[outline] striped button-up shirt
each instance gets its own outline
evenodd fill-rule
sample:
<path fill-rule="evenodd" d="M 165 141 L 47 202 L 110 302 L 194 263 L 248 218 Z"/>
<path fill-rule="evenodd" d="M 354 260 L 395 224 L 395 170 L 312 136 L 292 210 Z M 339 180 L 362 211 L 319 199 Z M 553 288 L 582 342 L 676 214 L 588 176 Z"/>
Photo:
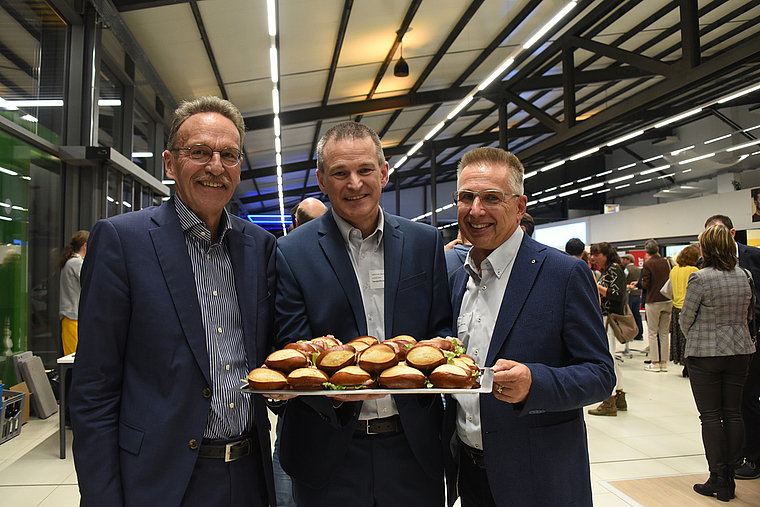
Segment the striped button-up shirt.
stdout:
<path fill-rule="evenodd" d="M 221 232 L 218 242 L 211 244 L 211 233 L 204 222 L 176 196 L 175 201 L 177 211 L 184 234 L 194 274 L 196 288 L 205 332 L 212 387 L 211 406 L 204 435 L 206 439 L 231 439 L 253 430 L 253 408 L 247 398 L 236 388 L 248 373 L 248 369 L 240 309 L 235 287 L 234 273 L 228 249 L 224 240 L 231 227 L 227 211 L 223 210 L 220 226 Z"/>

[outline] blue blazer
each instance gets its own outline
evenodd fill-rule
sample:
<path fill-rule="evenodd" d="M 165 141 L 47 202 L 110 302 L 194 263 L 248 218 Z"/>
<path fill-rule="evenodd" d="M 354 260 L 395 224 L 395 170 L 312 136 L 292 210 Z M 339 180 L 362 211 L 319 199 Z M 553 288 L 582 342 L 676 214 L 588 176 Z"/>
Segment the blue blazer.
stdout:
<path fill-rule="evenodd" d="M 345 244 L 331 211 L 277 240 L 277 273 L 276 319 L 278 326 L 278 346 L 331 333 L 345 343 L 368 332 L 360 290 Z M 442 243 L 437 229 L 384 213 L 385 292 L 384 309 L 386 338 L 406 334 L 419 339 L 450 335 L 451 311 Z M 311 396 L 293 399 L 288 402 L 284 419 L 279 461 L 287 473 L 312 488 L 318 489 L 328 480 L 350 445 L 361 408 L 361 402 L 346 403 L 336 411 L 328 397 Z M 443 411 L 440 396 L 426 395 L 394 396 L 409 444 L 416 458 L 431 477 L 443 477 L 440 433 Z M 315 466 L 314 460 L 303 458 L 307 449 L 329 449 L 319 454 L 319 466 Z"/>
<path fill-rule="evenodd" d="M 112 506 L 179 505 L 192 475 L 198 451 L 190 446 L 190 441 L 202 442 L 210 405 L 210 374 L 206 341 L 191 263 L 173 199 L 160 206 L 101 220 L 93 227 L 81 276 L 82 286 L 79 320 L 79 338 L 70 408 L 74 434 L 73 449 L 83 506 Z M 226 237 L 235 276 L 236 291 L 241 311 L 248 364 L 251 369 L 264 361 L 269 334 L 273 331 L 275 237 L 254 225 L 232 216 L 232 229 Z M 266 479 L 270 504 L 275 505 L 271 463 L 267 409 L 262 396 L 252 396 Z"/>
<path fill-rule="evenodd" d="M 517 405 L 497 400 L 492 394 L 480 394 L 481 427 L 488 480 L 497 505 L 524 506 L 592 505 L 589 461 L 583 407 L 607 398 L 614 389 L 615 377 L 592 271 L 582 261 L 524 235 L 510 275 L 507 288 L 492 336 L 485 365 L 491 366 L 500 358 L 513 360 L 528 365 L 532 375 L 532 385 L 525 401 Z M 447 444 L 447 479 L 450 503 L 456 499 L 456 416 L 457 404 L 451 397 L 447 400 L 444 439 Z M 454 326 L 456 324 L 469 275 L 463 268 L 451 277 Z"/>

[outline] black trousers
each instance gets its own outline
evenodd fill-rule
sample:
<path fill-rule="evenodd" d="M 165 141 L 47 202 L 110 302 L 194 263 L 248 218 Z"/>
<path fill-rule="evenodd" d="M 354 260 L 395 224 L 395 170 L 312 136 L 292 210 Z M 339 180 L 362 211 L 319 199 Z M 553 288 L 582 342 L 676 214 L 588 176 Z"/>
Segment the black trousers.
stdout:
<path fill-rule="evenodd" d="M 756 352 L 753 357 L 749 367 L 749 372 L 744 387 L 741 409 L 742 417 L 744 421 L 745 431 L 745 446 L 743 454 L 746 459 L 756 464 L 760 463 L 760 355 Z"/>
<path fill-rule="evenodd" d="M 692 391 L 700 416 L 702 428 L 702 437 L 710 472 L 722 474 L 722 468 L 727 465 L 737 466 L 741 458 L 745 432 L 741 412 L 741 403 L 743 387 L 747 376 L 751 355 L 736 355 L 716 357 L 687 357 L 687 364 Z"/>
<path fill-rule="evenodd" d="M 496 507 L 486 473 L 486 469 L 478 466 L 473 461 L 465 452 L 463 448 L 460 448 L 459 457 L 459 461 L 458 490 L 462 507 Z M 459 440 L 460 447 L 465 445 Z"/>

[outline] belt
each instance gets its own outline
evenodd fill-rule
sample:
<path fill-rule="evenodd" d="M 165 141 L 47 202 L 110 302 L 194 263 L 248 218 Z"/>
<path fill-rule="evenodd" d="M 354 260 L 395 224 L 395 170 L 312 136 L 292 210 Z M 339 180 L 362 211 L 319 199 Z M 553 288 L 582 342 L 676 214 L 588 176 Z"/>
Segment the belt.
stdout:
<path fill-rule="evenodd" d="M 199 448 L 198 457 L 205 458 L 224 459 L 225 462 L 231 462 L 248 455 L 252 452 L 254 446 L 251 438 L 246 438 L 241 440 L 223 445 L 201 444 Z"/>
<path fill-rule="evenodd" d="M 402 433 L 403 429 L 399 415 L 395 415 L 390 417 L 367 420 L 358 420 L 356 425 L 355 434 L 364 436 L 368 435 L 383 434 L 388 435 Z"/>
<path fill-rule="evenodd" d="M 466 455 L 470 458 L 474 465 L 479 468 L 484 469 L 486 468 L 485 462 L 484 455 L 483 451 L 471 447 L 467 445 L 460 441 L 461 447 Z"/>

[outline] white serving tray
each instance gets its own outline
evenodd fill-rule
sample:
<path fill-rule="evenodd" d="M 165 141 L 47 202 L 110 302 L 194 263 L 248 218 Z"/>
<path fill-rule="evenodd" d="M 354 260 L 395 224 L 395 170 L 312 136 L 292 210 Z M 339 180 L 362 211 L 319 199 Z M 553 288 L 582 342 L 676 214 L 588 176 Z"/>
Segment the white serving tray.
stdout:
<path fill-rule="evenodd" d="M 247 393 L 251 393 L 267 395 L 308 396 L 341 395 L 357 395 L 380 394 L 402 395 L 407 394 L 470 394 L 487 393 L 492 391 L 493 379 L 493 373 L 490 367 L 486 367 L 481 370 L 481 374 L 479 379 L 480 387 L 468 389 L 419 388 L 409 389 L 388 389 L 384 388 L 331 390 L 304 391 L 292 390 L 255 390 L 250 388 L 247 383 L 239 385 L 239 389 Z"/>

